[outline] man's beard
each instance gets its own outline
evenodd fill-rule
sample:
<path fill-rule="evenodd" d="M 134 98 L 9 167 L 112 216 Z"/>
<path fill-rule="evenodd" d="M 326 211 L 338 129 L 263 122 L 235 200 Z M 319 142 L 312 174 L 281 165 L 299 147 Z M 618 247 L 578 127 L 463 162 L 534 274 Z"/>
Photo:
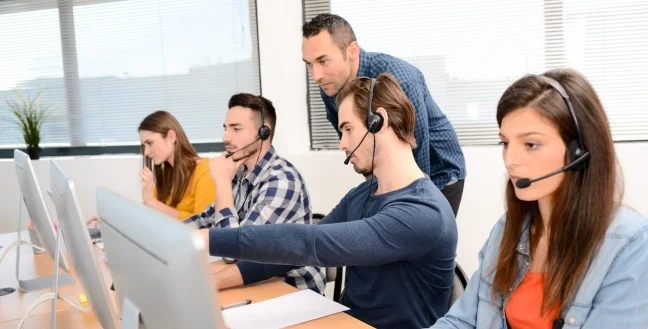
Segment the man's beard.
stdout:
<path fill-rule="evenodd" d="M 380 148 L 378 144 L 374 145 L 375 141 L 375 136 L 374 140 L 368 141 L 373 144 L 367 149 L 368 152 L 366 157 L 361 158 L 362 155 L 356 155 L 357 159 L 358 159 L 358 163 L 363 165 L 365 165 L 361 167 L 357 164 L 353 164 L 353 167 L 356 172 L 366 177 L 373 174 L 375 156 L 378 152 Z M 359 151 L 363 152 L 359 148 L 358 152 Z"/>
<path fill-rule="evenodd" d="M 251 145 L 245 144 L 248 145 L 244 150 L 239 149 L 234 151 L 238 153 L 232 154 L 232 158 L 234 162 L 243 161 L 247 160 L 250 157 L 258 153 L 261 147 L 261 145 L 254 145 L 258 143 L 259 142 L 257 141 Z M 242 150 L 239 152 L 236 151 Z"/>
<path fill-rule="evenodd" d="M 362 174 L 363 176 L 367 176 L 371 174 L 372 173 L 371 162 L 370 164 L 371 159 L 370 159 L 367 161 L 368 165 L 361 167 L 357 166 L 359 165 L 353 164 L 354 171 L 355 170 L 358 174 Z"/>

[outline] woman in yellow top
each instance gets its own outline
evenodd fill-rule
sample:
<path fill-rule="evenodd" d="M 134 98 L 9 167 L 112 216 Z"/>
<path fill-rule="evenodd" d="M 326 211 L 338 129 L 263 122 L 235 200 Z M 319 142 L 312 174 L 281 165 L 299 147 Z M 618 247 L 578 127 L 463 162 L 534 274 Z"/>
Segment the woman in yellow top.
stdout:
<path fill-rule="evenodd" d="M 144 158 L 144 167 L 140 172 L 143 200 L 145 204 L 179 220 L 183 220 L 197 213 L 201 212 L 209 205 L 215 201 L 215 185 L 209 174 L 208 161 L 201 159 L 190 143 L 184 131 L 176 118 L 166 111 L 157 111 L 147 116 L 141 123 L 138 129 Z"/>

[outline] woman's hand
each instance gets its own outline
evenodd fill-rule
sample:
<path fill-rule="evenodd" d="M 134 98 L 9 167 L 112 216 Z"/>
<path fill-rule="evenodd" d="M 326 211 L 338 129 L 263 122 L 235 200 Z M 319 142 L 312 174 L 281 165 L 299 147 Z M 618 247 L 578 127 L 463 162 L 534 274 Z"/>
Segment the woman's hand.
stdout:
<path fill-rule="evenodd" d="M 143 168 L 140 172 L 140 182 L 142 186 L 142 195 L 143 201 L 147 206 L 156 201 L 154 192 L 155 187 L 155 183 L 154 178 L 152 171 L 148 168 Z"/>

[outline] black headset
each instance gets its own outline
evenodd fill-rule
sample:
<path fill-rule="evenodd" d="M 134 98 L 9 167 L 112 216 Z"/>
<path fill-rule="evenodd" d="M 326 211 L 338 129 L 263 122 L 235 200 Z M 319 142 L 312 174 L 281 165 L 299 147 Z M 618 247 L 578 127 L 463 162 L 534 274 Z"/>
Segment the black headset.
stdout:
<path fill-rule="evenodd" d="M 371 78 L 370 85 L 368 100 L 367 118 L 365 123 L 367 131 L 362 139 L 354 149 L 347 157 L 343 163 L 347 166 L 352 156 L 360 146 L 363 142 L 366 137 L 370 132 L 374 134 L 380 131 L 384 123 L 384 119 L 381 114 L 376 112 L 372 111 L 372 104 L 373 92 L 376 80 L 375 78 Z"/>
<path fill-rule="evenodd" d="M 578 120 L 568 94 L 563 86 L 556 80 L 540 74 L 539 78 L 548 84 L 560 94 L 567 106 L 570 114 L 574 122 L 577 134 L 576 139 L 571 140 L 568 144 L 569 164 L 564 168 L 569 169 L 581 170 L 584 169 L 590 156 L 590 152 L 586 149 Z"/>
<path fill-rule="evenodd" d="M 262 140 L 265 140 L 269 138 L 271 134 L 271 130 L 269 127 L 265 126 L 264 117 L 264 108 L 262 107 L 260 111 L 261 113 L 261 126 L 258 131 L 258 138 Z"/>
<path fill-rule="evenodd" d="M 370 90 L 368 100 L 368 109 L 367 113 L 366 126 L 369 132 L 374 133 L 379 132 L 383 125 L 384 119 L 381 114 L 373 111 L 371 106 L 372 104 L 373 92 L 376 81 L 376 78 L 371 78 Z"/>

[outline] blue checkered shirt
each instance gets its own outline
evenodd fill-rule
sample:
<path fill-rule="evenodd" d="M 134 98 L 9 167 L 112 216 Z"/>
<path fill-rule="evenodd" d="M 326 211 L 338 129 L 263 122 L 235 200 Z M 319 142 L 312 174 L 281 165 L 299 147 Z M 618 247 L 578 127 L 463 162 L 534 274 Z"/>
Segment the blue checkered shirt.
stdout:
<path fill-rule="evenodd" d="M 401 59 L 381 53 L 366 52 L 361 48 L 358 75 L 374 78 L 383 73 L 389 73 L 396 78 L 415 109 L 415 122 L 414 133 L 418 147 L 413 151 L 416 162 L 422 171 L 428 174 L 437 188 L 442 189 L 458 180 L 465 179 L 466 174 L 465 159 L 455 132 L 450 122 L 432 98 L 421 71 L 414 66 Z M 338 110 L 335 100 L 335 96 L 327 96 L 320 87 L 320 93 L 327 110 L 327 118 L 332 124 L 341 138 L 341 133 L 338 127 Z"/>
<path fill-rule="evenodd" d="M 270 149 L 247 177 L 245 177 L 246 168 L 241 167 L 232 181 L 235 208 L 226 208 L 216 211 L 215 204 L 210 205 L 201 213 L 186 219 L 185 223 L 195 222 L 199 227 L 234 228 L 247 225 L 279 224 L 284 223 L 311 224 L 312 212 L 308 192 L 301 175 L 292 164 L 278 155 L 272 145 Z M 310 289 L 320 293 L 324 292 L 326 277 L 324 268 L 308 266 L 294 269 L 277 277 L 299 289 Z"/>

